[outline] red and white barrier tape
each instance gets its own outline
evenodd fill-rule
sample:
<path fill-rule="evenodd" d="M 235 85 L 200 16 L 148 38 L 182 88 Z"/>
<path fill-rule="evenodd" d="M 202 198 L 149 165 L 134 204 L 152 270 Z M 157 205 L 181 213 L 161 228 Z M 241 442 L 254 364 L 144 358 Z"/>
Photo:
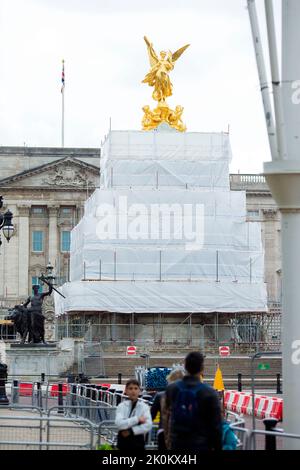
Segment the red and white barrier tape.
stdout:
<path fill-rule="evenodd" d="M 254 409 L 254 413 L 257 417 L 262 419 L 267 418 L 275 418 L 282 422 L 283 410 L 283 399 L 274 397 L 263 396 L 259 395 L 255 395 Z M 243 392 L 231 391 L 225 391 L 224 396 L 224 403 L 227 410 L 242 414 L 249 415 L 253 415 L 252 404 L 252 394 Z"/>

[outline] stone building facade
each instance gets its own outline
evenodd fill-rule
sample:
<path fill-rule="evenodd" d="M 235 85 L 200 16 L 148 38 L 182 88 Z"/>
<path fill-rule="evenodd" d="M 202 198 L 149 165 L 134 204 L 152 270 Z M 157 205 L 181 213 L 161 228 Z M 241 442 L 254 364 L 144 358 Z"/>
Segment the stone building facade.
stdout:
<path fill-rule="evenodd" d="M 100 149 L 81 149 L 0 147 L 0 192 L 4 199 L 4 209 L 9 208 L 14 214 L 13 222 L 15 226 L 15 233 L 8 244 L 5 239 L 0 249 L 0 315 L 6 314 L 7 308 L 25 300 L 32 293 L 32 284 L 38 283 L 38 277 L 44 272 L 49 261 L 54 267 L 58 285 L 68 280 L 70 231 L 80 219 L 85 201 L 99 183 L 99 169 Z M 48 329 L 47 340 L 52 339 L 51 326 L 54 320 L 53 302 L 46 298 L 44 308 Z"/>
<path fill-rule="evenodd" d="M 5 208 L 9 208 L 14 214 L 15 233 L 9 244 L 4 240 L 0 250 L 0 317 L 6 314 L 8 308 L 25 300 L 31 292 L 32 285 L 45 270 L 49 260 L 54 267 L 58 285 L 68 280 L 69 270 L 69 233 L 81 218 L 84 202 L 99 184 L 100 149 L 5 147 L 0 147 L 0 193 L 4 198 Z M 265 275 L 270 305 L 280 309 L 281 293 L 281 258 L 280 247 L 281 225 L 280 215 L 263 176 L 256 175 L 234 174 L 230 176 L 231 190 L 245 190 L 247 198 L 247 216 L 249 220 L 260 221 L 262 225 L 262 238 L 265 250 Z M 53 302 L 45 301 L 44 312 L 48 320 L 48 340 L 52 339 L 53 323 Z"/>
<path fill-rule="evenodd" d="M 230 181 L 232 190 L 246 190 L 247 213 L 248 221 L 261 222 L 262 239 L 265 255 L 265 280 L 267 284 L 268 300 L 270 305 L 281 304 L 281 215 L 271 194 L 264 176 L 259 175 L 241 174 L 231 174 Z"/>

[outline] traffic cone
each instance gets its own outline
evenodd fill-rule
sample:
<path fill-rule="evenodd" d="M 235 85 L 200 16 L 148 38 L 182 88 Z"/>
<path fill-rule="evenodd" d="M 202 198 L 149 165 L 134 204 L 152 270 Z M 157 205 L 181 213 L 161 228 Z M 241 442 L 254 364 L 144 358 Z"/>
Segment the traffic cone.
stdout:
<path fill-rule="evenodd" d="M 221 370 L 219 365 L 218 364 L 217 370 L 215 376 L 213 387 L 216 391 L 220 391 L 221 392 L 225 390 L 222 374 Z"/>

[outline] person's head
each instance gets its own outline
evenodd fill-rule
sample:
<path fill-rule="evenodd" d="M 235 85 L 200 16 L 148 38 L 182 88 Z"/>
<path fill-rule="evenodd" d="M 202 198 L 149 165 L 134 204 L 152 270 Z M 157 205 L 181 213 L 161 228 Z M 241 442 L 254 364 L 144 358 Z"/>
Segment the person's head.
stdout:
<path fill-rule="evenodd" d="M 34 285 L 33 287 L 33 291 L 34 295 L 37 295 L 39 292 L 39 286 L 38 285 Z"/>
<path fill-rule="evenodd" d="M 161 51 L 160 53 L 160 57 L 163 59 L 165 59 L 165 58 L 167 54 L 165 51 Z"/>
<path fill-rule="evenodd" d="M 185 361 L 185 368 L 188 374 L 191 375 L 196 375 L 200 376 L 203 372 L 204 366 L 204 355 L 198 352 L 191 352 L 186 356 Z"/>
<path fill-rule="evenodd" d="M 182 380 L 185 374 L 183 369 L 179 368 L 172 370 L 169 375 L 168 375 L 166 379 L 167 379 L 168 384 L 172 383 L 178 380 Z"/>
<path fill-rule="evenodd" d="M 130 379 L 126 384 L 125 389 L 125 393 L 128 397 L 130 400 L 135 401 L 137 400 L 140 394 L 140 386 L 139 382 L 135 379 Z"/>

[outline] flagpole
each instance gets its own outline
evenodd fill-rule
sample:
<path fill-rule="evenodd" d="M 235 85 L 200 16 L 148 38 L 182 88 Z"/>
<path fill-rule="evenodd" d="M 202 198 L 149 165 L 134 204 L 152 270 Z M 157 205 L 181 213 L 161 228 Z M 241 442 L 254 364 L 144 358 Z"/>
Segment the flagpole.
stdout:
<path fill-rule="evenodd" d="M 62 62 L 62 86 L 61 90 L 62 96 L 62 119 L 61 138 L 61 145 L 63 149 L 64 147 L 64 113 L 64 98 L 65 82 L 64 65 L 65 61 L 63 59 Z"/>
<path fill-rule="evenodd" d="M 62 90 L 62 122 L 61 139 L 61 145 L 63 149 L 64 147 L 64 87 Z"/>

